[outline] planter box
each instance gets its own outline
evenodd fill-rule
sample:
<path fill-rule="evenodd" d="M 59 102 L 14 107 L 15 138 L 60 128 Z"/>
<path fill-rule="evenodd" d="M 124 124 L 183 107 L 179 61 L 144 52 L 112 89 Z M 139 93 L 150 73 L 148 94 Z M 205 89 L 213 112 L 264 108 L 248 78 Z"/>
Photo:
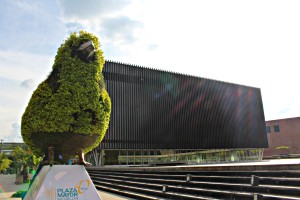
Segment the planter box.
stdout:
<path fill-rule="evenodd" d="M 16 175 L 16 179 L 15 184 L 23 184 L 23 175 Z"/>

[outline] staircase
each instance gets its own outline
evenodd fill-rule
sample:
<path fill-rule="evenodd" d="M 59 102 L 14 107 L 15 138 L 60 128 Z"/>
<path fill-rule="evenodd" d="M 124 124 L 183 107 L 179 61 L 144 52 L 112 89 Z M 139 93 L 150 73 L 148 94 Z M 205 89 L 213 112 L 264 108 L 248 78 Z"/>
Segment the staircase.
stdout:
<path fill-rule="evenodd" d="M 183 170 L 179 168 L 175 170 L 168 170 L 165 168 L 156 168 L 155 170 L 127 168 L 86 168 L 97 189 L 117 194 L 135 199 L 182 199 L 186 200 L 193 199 L 252 199 L 270 199 L 274 200 L 285 199 L 300 199 L 300 170 L 279 170 L 245 171 L 210 171 L 190 170 Z"/>

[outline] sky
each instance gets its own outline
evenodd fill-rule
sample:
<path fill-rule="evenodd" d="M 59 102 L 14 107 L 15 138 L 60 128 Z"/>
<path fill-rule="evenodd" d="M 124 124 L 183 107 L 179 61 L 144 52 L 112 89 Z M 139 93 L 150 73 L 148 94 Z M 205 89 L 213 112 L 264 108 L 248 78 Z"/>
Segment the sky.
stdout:
<path fill-rule="evenodd" d="M 247 0 L 99 0 L 0 0 L 0 138 L 7 142 L 22 142 L 20 130 L 21 118 L 33 92 L 40 83 L 47 78 L 51 70 L 57 50 L 71 32 L 85 30 L 94 34 L 100 39 L 102 49 L 106 60 L 116 61 L 185 74 L 260 88 L 262 96 L 265 118 L 267 120 L 282 119 L 300 116 L 300 94 L 299 90 L 300 82 L 299 74 L 300 60 L 300 0 Z"/>

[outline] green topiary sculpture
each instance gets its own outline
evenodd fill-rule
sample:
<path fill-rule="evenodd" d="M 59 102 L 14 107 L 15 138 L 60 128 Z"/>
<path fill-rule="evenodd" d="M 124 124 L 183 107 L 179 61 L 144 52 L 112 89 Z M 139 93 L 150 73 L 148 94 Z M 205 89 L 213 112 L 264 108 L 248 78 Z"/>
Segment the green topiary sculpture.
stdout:
<path fill-rule="evenodd" d="M 103 52 L 101 51 L 98 39 L 93 35 L 84 31 L 80 31 L 79 34 L 73 33 L 58 50 L 53 67 L 52 71 L 46 80 L 42 82 L 34 92 L 22 117 L 21 133 L 24 141 L 36 155 L 40 156 L 48 153 L 49 147 L 54 149 L 54 155 L 48 155 L 54 157 L 54 161 L 62 163 L 65 162 L 77 153 L 85 153 L 92 150 L 100 143 L 104 136 L 109 124 L 111 108 L 111 103 L 109 95 L 105 89 L 105 85 L 102 70 L 104 63 Z"/>

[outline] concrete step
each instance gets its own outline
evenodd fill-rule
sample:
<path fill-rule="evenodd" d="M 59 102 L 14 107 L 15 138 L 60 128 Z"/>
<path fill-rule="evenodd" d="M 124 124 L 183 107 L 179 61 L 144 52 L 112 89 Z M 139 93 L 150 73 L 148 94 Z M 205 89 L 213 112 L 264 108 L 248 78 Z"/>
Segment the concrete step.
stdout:
<path fill-rule="evenodd" d="M 212 182 L 202 182 L 193 180 L 189 182 L 181 180 L 175 180 L 156 178 L 146 178 L 132 177 L 117 175 L 101 174 L 103 175 L 91 176 L 92 179 L 96 178 L 107 178 L 117 180 L 129 181 L 147 183 L 151 183 L 164 185 L 181 186 L 195 188 L 215 189 L 223 191 L 246 192 L 263 194 L 286 195 L 293 197 L 300 196 L 300 187 L 282 187 L 270 185 L 266 185 L 252 186 L 249 184 L 232 183 Z"/>
<path fill-rule="evenodd" d="M 227 191 L 217 190 L 205 188 L 195 188 L 183 186 L 167 185 L 166 184 L 168 193 L 176 194 L 178 196 L 182 195 L 187 196 L 191 196 L 192 198 L 199 199 L 197 198 L 204 199 L 224 199 L 222 198 L 229 199 L 253 199 L 253 195 L 254 194 L 245 192 Z M 165 184 L 159 184 L 140 182 L 123 180 L 119 180 L 108 178 L 100 177 L 102 178 L 97 178 L 93 177 L 92 179 L 95 184 L 100 182 L 104 183 L 102 182 L 110 183 L 114 185 L 121 185 L 125 187 L 129 186 L 132 187 L 140 189 L 138 190 L 139 192 L 142 188 L 148 190 L 159 191 L 159 194 L 164 193 L 162 191 L 162 189 Z M 168 196 L 164 196 L 162 197 L 169 198 Z"/>
<path fill-rule="evenodd" d="M 218 191 L 203 189 L 198 189 L 198 193 L 200 191 L 210 194 L 215 192 L 219 198 L 213 197 L 194 195 L 190 195 L 186 194 L 178 193 L 180 188 L 181 187 L 167 186 L 167 192 L 162 192 L 160 185 L 159 184 L 158 189 L 150 189 L 144 188 L 140 185 L 136 187 L 134 186 L 128 186 L 128 182 L 124 181 L 119 182 L 109 179 L 101 179 L 99 180 L 95 180 L 94 183 L 97 189 L 106 191 L 129 197 L 135 199 L 194 199 L 208 199 L 206 200 L 215 199 L 241 199 L 245 200 L 249 199 L 278 200 L 299 200 L 299 197 L 294 197 L 281 195 L 259 194 L 255 193 L 247 195 L 247 193 L 234 193 L 229 191 L 221 192 L 223 191 Z M 149 194 L 153 195 L 150 198 Z M 153 187 L 153 185 L 150 186 Z M 148 185 L 150 184 L 145 184 Z M 185 188 L 188 189 L 190 188 Z"/>
<path fill-rule="evenodd" d="M 117 189 L 116 188 L 117 188 L 119 188 L 114 185 L 108 183 L 102 182 L 98 181 L 100 182 L 95 182 L 95 187 L 99 190 L 108 192 L 120 195 L 125 197 L 134 198 L 132 199 L 149 200 L 159 200 L 159 198 L 157 197 L 146 195 L 138 193 L 130 192 L 130 189 L 128 192 L 128 188 Z M 113 187 L 117 187 L 115 188 Z"/>
<path fill-rule="evenodd" d="M 173 175 L 182 175 L 189 174 L 201 176 L 221 176 L 246 177 L 250 177 L 251 175 L 255 175 L 261 177 L 276 177 L 281 178 L 279 177 L 288 178 L 300 178 L 300 171 L 298 170 L 294 170 L 274 171 L 267 171 L 269 170 L 261 171 L 179 171 L 181 170 L 173 171 L 164 171 L 163 169 L 159 170 L 160 169 L 154 170 L 145 170 L 147 169 L 140 170 L 136 170 L 129 168 L 128 170 L 118 169 L 120 170 L 114 169 L 109 169 L 103 168 L 99 169 L 95 168 L 87 168 L 88 171 L 101 171 L 120 172 L 124 173 L 145 174 L 152 174 Z"/>
<path fill-rule="evenodd" d="M 196 200 L 216 200 L 216 198 L 215 198 L 200 196 L 191 195 L 179 194 L 167 191 L 165 192 L 162 191 L 162 185 L 160 188 L 161 190 L 150 189 L 141 187 L 137 187 L 125 184 L 127 182 L 119 184 L 121 182 L 116 182 L 105 179 L 101 181 L 97 180 L 93 181 L 97 189 L 112 192 L 116 192 L 117 194 L 126 196 L 134 199 L 143 200 L 143 199 L 148 200 L 152 200 L 156 199 L 163 200 L 169 199 Z"/>
<path fill-rule="evenodd" d="M 273 199 L 277 200 L 281 199 L 300 200 L 300 172 L 295 170 L 277 171 L 169 171 L 163 170 L 159 171 L 135 170 L 129 168 L 128 170 L 118 169 L 105 169 L 87 168 L 92 180 L 101 183 L 98 187 L 110 187 L 118 191 L 126 191 L 132 193 L 137 193 L 140 195 L 147 195 L 152 198 L 179 199 Z M 258 175 L 259 186 L 251 186 L 251 175 Z M 191 181 L 187 182 L 186 179 L 187 174 L 191 174 Z M 168 188 L 167 192 L 162 192 L 163 185 Z"/>
<path fill-rule="evenodd" d="M 251 182 L 251 177 L 231 176 L 210 176 L 196 175 L 192 175 L 192 180 L 195 181 L 215 182 L 232 183 L 239 183 L 250 184 Z M 300 178 L 289 178 L 267 177 L 259 177 L 259 184 L 268 185 L 289 186 L 296 186 L 294 187 L 300 186 Z M 175 175 L 157 174 L 139 173 L 137 174 L 129 172 L 109 172 L 110 175 L 119 175 L 131 177 L 150 178 L 157 178 L 173 180 L 186 180 L 186 174 L 184 175 Z M 103 171 L 93 171 L 89 173 L 95 175 L 100 174 L 107 174 L 107 172 Z"/>

